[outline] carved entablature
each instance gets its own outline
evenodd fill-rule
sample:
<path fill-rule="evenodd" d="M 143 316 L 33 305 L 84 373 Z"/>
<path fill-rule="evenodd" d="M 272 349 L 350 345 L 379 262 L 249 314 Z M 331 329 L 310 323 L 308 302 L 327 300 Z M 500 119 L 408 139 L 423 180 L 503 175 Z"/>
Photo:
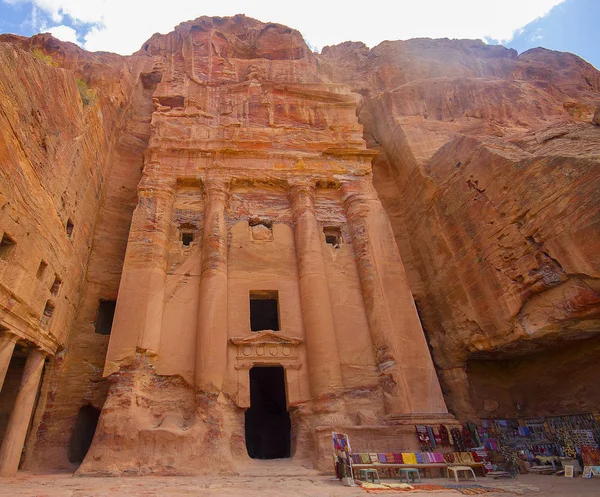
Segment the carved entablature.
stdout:
<path fill-rule="evenodd" d="M 255 333 L 247 337 L 235 337 L 230 339 L 230 343 L 237 348 L 237 360 L 236 369 L 251 369 L 254 365 L 267 364 L 276 364 L 281 365 L 285 368 L 295 369 L 299 369 L 301 365 L 299 361 L 298 347 L 303 341 L 299 339 L 285 336 L 278 332 L 268 330 Z"/>

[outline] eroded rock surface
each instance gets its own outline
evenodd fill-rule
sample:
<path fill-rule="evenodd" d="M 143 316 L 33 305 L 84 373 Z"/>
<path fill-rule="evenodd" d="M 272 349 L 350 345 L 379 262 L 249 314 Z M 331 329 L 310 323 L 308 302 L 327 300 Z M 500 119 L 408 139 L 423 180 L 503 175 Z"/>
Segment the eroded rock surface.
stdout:
<path fill-rule="evenodd" d="M 377 189 L 390 217 L 451 410 L 461 417 L 572 412 L 565 408 L 575 402 L 580 413 L 594 408 L 598 392 L 581 397 L 563 382 L 564 377 L 549 370 L 559 361 L 554 351 L 577 346 L 579 340 L 591 339 L 598 333 L 600 260 L 596 248 L 599 242 L 600 132 L 590 123 L 600 95 L 600 73 L 573 55 L 535 48 L 517 56 L 516 51 L 467 40 L 414 40 L 383 43 L 371 50 L 352 42 L 322 50 L 332 76 L 347 82 L 365 97 L 358 113 L 370 145 L 382 152 L 374 164 Z M 473 386 L 497 369 L 505 370 L 494 392 Z M 532 377 L 544 377 L 545 394 L 554 400 L 523 402 L 523 398 L 538 396 Z M 596 365 L 565 358 L 565 368 L 583 368 L 590 377 L 597 374 Z M 494 360 L 535 361 L 536 367 L 509 366 Z M 495 409 L 485 410 L 484 399 L 490 400 Z M 472 361 L 478 366 L 467 373 L 466 364 Z M 544 349 L 553 360 L 544 361 Z M 597 351 L 594 339 L 587 346 Z"/>

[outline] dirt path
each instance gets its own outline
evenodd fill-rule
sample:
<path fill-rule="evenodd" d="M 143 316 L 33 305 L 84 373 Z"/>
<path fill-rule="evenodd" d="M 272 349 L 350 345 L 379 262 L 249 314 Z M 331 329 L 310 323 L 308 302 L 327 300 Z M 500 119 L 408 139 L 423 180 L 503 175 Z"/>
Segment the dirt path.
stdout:
<path fill-rule="evenodd" d="M 186 497 L 218 496 L 223 497 L 280 497 L 284 496 L 319 497 L 366 497 L 370 495 L 362 489 L 345 487 L 329 476 L 314 475 L 197 477 L 75 477 L 70 474 L 35 474 L 20 472 L 17 477 L 2 480 L 0 486 L 0 497 Z M 534 475 L 521 475 L 515 480 L 502 480 L 480 479 L 479 483 L 487 487 L 499 488 L 505 491 L 483 494 L 487 497 L 507 497 L 511 495 L 523 495 L 533 497 L 597 497 L 600 493 L 600 478 L 585 480 L 581 478 L 569 479 L 561 477 Z M 458 497 L 462 494 L 454 492 L 417 493 L 408 492 L 388 495 L 407 495 L 445 497 Z M 445 484 L 448 480 L 427 478 L 426 483 Z"/>

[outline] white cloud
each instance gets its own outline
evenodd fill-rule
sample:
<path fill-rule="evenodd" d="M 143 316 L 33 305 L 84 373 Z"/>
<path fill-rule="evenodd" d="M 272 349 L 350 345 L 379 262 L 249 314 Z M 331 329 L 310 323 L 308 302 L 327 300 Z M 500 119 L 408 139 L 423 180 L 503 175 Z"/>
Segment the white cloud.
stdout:
<path fill-rule="evenodd" d="M 79 44 L 76 30 L 71 27 L 64 25 L 59 25 L 52 27 L 46 28 L 46 31 L 50 32 L 52 35 L 60 40 L 77 44 Z"/>
<path fill-rule="evenodd" d="M 32 2 L 47 13 L 55 22 L 62 22 L 66 14 L 77 22 L 96 24 L 85 36 L 85 47 L 89 50 L 102 50 L 128 54 L 137 50 L 155 32 L 169 32 L 179 23 L 204 15 L 226 16 L 242 13 L 265 22 L 277 22 L 297 29 L 317 48 L 347 40 L 361 40 L 371 47 L 387 39 L 406 39 L 416 37 L 476 38 L 509 41 L 517 29 L 546 14 L 563 0 L 422 0 L 418 2 L 411 0 L 329 0 L 305 0 L 301 3 L 278 0 L 221 0 L 217 2 L 210 0 L 171 0 L 167 2 L 154 0 L 7 0 L 11 3 Z"/>

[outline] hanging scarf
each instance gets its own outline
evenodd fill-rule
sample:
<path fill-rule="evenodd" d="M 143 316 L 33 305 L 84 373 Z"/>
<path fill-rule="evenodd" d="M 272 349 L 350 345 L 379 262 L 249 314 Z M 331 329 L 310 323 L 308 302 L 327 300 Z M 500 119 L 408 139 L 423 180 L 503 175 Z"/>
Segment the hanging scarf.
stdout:
<path fill-rule="evenodd" d="M 454 442 L 455 451 L 458 452 L 464 452 L 466 448 L 460 430 L 457 428 L 452 428 L 450 432 L 453 440 Z"/>
<path fill-rule="evenodd" d="M 440 440 L 440 444 L 443 446 L 450 446 L 449 433 L 447 427 L 442 424 L 440 424 L 439 428 Z"/>

